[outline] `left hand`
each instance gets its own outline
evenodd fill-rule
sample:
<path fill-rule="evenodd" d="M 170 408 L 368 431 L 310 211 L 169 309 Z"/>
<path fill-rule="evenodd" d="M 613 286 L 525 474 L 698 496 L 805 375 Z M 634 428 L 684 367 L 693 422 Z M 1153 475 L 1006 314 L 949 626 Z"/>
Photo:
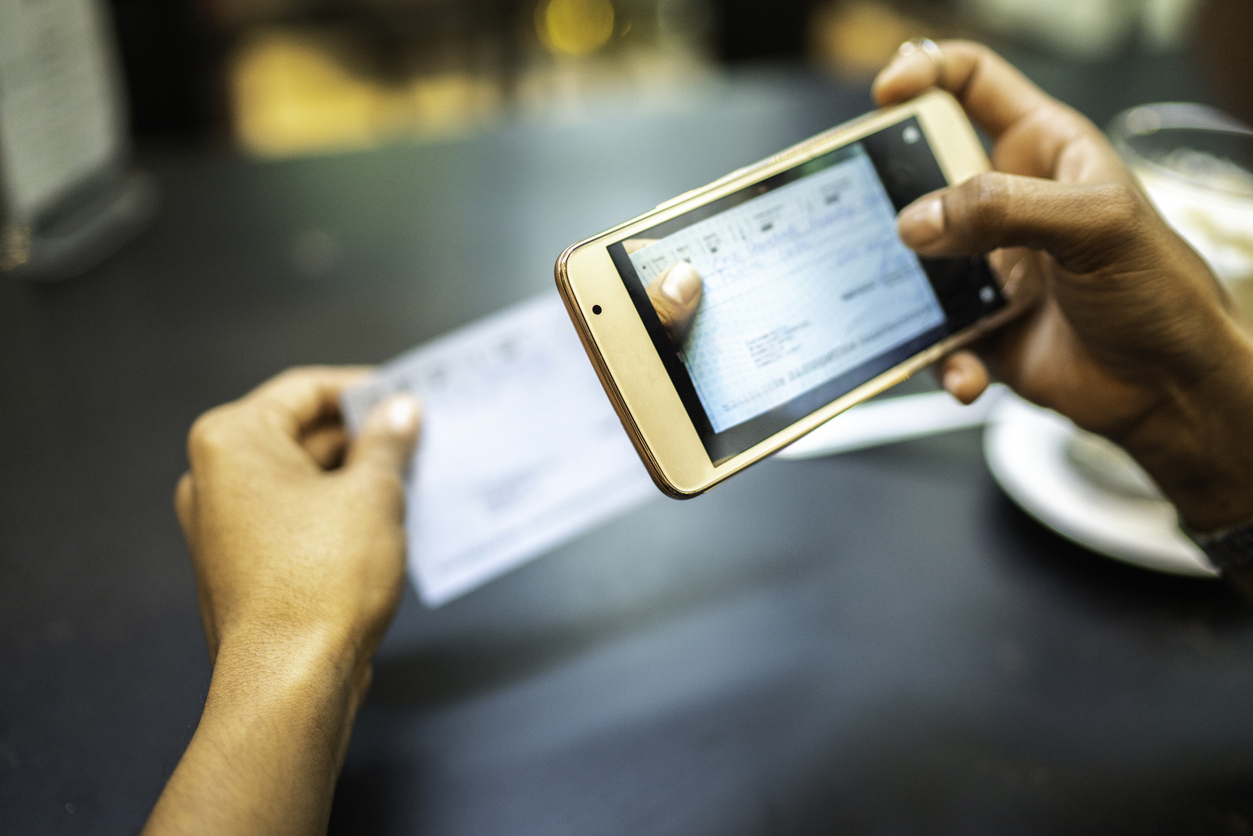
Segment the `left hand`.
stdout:
<path fill-rule="evenodd" d="M 338 401 L 342 389 L 364 377 L 363 369 L 305 368 L 284 372 L 242 399 L 205 413 L 193 426 L 188 443 L 190 470 L 177 485 L 176 509 L 192 555 L 205 631 L 215 661 L 222 647 L 284 652 L 292 646 L 326 655 L 351 679 L 360 677 L 398 604 L 404 578 L 403 475 L 411 457 L 419 423 L 419 405 L 405 395 L 380 405 L 350 447 L 340 419 Z"/>
<path fill-rule="evenodd" d="M 209 411 L 194 424 L 188 443 L 190 470 L 177 485 L 176 509 L 192 555 L 203 622 L 214 666 L 203 715 L 190 744 L 148 820 L 144 834 L 259 833 L 299 836 L 326 832 L 333 789 L 348 742 L 353 719 L 370 680 L 370 660 L 398 604 L 404 577 L 403 474 L 409 463 L 419 426 L 419 404 L 405 395 L 387 400 L 374 410 L 358 438 L 349 444 L 337 407 L 342 390 L 367 374 L 365 369 L 309 368 L 286 371 L 236 402 Z"/>

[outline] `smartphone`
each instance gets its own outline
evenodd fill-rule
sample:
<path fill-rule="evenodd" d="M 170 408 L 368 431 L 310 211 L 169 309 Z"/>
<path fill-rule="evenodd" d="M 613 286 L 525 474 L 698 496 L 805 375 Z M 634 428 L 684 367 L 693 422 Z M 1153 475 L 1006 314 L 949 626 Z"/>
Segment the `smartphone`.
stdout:
<path fill-rule="evenodd" d="M 947 92 L 935 91 L 825 132 L 776 155 L 666 202 L 649 212 L 566 249 L 554 268 L 559 291 L 601 382 L 648 471 L 662 492 L 679 499 L 694 496 L 789 444 L 851 406 L 890 387 L 1009 318 L 1012 313 L 985 258 L 920 259 L 898 239 L 896 213 L 919 196 L 990 169 L 986 155 L 959 104 Z M 679 262 L 688 262 L 701 277 L 700 305 L 678 336 L 663 325 L 646 289 Z"/>

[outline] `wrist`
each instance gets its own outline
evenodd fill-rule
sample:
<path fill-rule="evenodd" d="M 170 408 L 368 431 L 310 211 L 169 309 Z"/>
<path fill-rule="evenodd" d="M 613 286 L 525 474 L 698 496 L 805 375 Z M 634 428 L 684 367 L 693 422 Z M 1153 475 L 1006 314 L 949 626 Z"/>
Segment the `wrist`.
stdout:
<path fill-rule="evenodd" d="M 1253 342 L 1236 328 L 1218 349 L 1220 359 L 1205 377 L 1185 385 L 1172 386 L 1160 405 L 1119 442 L 1141 463 L 1178 510 L 1182 520 L 1196 532 L 1215 531 L 1253 519 L 1253 435 L 1248 429 L 1253 423 Z"/>
<path fill-rule="evenodd" d="M 363 660 L 332 635 L 310 633 L 297 639 L 279 638 L 265 631 L 238 631 L 219 646 L 205 709 L 205 718 L 228 714 L 234 723 L 255 721 L 277 733 L 305 735 L 309 745 L 324 748 L 336 764 L 342 759 L 352 722 L 368 687 L 371 671 L 368 659 Z"/>
<path fill-rule="evenodd" d="M 366 641 L 360 629 L 343 626 L 340 619 L 303 619 L 291 617 L 297 606 L 283 604 L 241 612 L 221 630 L 219 647 L 214 662 L 215 674 L 222 665 L 222 655 L 226 653 L 229 666 L 248 668 L 253 675 L 267 675 L 277 679 L 288 676 L 317 673 L 323 679 L 344 683 L 358 682 L 370 664 L 377 641 Z"/>
<path fill-rule="evenodd" d="M 333 791 L 347 747 L 353 718 L 369 678 L 369 665 L 344 665 L 331 643 L 312 637 L 298 643 L 239 633 L 220 645 L 204 711 L 193 739 L 149 819 L 144 833 L 254 833 L 295 834 L 325 832 Z"/>
<path fill-rule="evenodd" d="M 308 688 L 316 685 L 328 693 L 354 694 L 368 684 L 370 659 L 351 638 L 331 629 L 304 628 L 298 631 L 259 624 L 233 630 L 222 638 L 214 664 L 214 679 L 223 678 L 230 682 L 246 679 L 265 689 Z"/>

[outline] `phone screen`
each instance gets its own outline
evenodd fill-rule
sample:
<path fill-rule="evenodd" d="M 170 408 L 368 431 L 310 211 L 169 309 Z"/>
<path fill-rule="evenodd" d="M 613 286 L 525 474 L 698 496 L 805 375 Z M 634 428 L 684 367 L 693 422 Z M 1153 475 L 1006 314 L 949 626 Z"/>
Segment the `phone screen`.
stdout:
<path fill-rule="evenodd" d="M 896 213 L 916 198 L 947 184 L 916 118 L 910 118 L 609 246 L 609 251 L 714 465 L 739 453 L 1005 304 L 983 257 L 955 259 L 919 259 L 896 235 Z M 703 299 L 681 343 L 675 343 L 660 322 L 646 292 L 647 286 L 680 260 L 690 263 L 702 276 Z"/>

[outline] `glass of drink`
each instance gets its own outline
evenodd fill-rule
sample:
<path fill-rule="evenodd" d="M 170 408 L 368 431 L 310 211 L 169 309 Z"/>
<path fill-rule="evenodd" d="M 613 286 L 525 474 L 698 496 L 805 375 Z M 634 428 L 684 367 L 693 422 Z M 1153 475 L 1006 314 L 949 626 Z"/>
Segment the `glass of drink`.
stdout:
<path fill-rule="evenodd" d="M 1162 103 L 1138 106 L 1122 113 L 1112 123 L 1108 132 L 1120 154 L 1134 172 L 1163 218 L 1203 257 L 1232 296 L 1246 323 L 1253 322 L 1253 129 L 1222 112 L 1203 105 L 1186 103 Z"/>

